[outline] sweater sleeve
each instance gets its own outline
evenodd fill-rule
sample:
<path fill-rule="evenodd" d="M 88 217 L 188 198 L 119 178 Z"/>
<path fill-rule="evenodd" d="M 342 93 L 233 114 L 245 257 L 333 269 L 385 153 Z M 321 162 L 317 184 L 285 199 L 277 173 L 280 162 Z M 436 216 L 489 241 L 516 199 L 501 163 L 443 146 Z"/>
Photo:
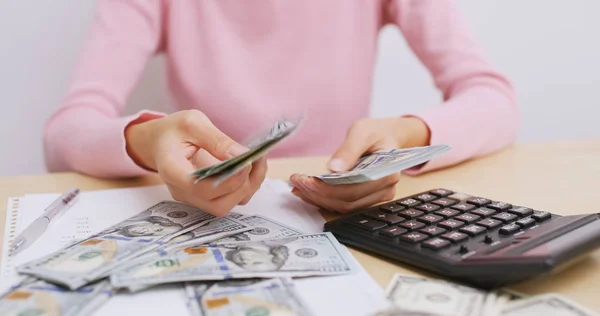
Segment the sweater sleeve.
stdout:
<path fill-rule="evenodd" d="M 166 114 L 144 111 L 128 117 L 121 115 L 128 98 L 150 58 L 161 49 L 161 16 L 163 9 L 163 1 L 131 0 L 99 0 L 88 37 L 84 43 L 80 59 L 77 65 L 72 83 L 63 101 L 46 122 L 44 129 L 44 148 L 47 170 L 53 172 L 74 171 L 98 177 L 111 178 L 130 177 L 142 175 L 150 172 L 136 164 L 127 153 L 124 132 L 125 128 L 130 124 L 161 117 Z"/>
<path fill-rule="evenodd" d="M 436 87 L 441 91 L 443 98 L 442 104 L 430 107 L 419 113 L 409 113 L 405 115 L 421 118 L 428 126 L 431 133 L 430 145 L 446 144 L 452 147 L 451 151 L 405 173 L 414 175 L 457 164 L 466 160 L 489 154 L 499 150 L 514 142 L 518 134 L 519 114 L 514 88 L 509 80 L 497 71 L 486 61 L 483 53 L 467 26 L 453 0 L 391 0 L 387 5 L 385 12 L 387 19 L 398 26 L 411 49 L 428 70 Z"/>

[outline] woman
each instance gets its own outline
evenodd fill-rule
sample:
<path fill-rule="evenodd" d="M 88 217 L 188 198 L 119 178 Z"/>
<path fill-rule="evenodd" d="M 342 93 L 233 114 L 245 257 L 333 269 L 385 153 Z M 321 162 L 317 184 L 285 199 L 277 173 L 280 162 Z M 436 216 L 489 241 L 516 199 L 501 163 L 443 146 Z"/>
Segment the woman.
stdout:
<path fill-rule="evenodd" d="M 214 189 L 210 180 L 195 185 L 188 175 L 193 171 L 239 154 L 245 150 L 239 141 L 282 115 L 293 118 L 300 112 L 306 115 L 305 123 L 295 136 L 274 150 L 270 157 L 310 155 L 333 155 L 328 167 L 333 171 L 342 171 L 351 167 L 362 154 L 380 149 L 399 148 L 445 143 L 454 148 L 450 153 L 406 172 L 413 175 L 445 167 L 499 150 L 513 141 L 517 135 L 518 111 L 513 88 L 507 79 L 488 65 L 452 0 L 339 0 L 325 1 L 287 0 L 240 1 L 230 0 L 101 0 L 73 82 L 63 103 L 48 121 L 45 131 L 45 147 L 49 171 L 73 170 L 99 177 L 131 177 L 158 171 L 174 198 L 221 216 L 237 205 L 247 203 L 263 181 L 267 166 L 264 158 Z M 397 24 L 411 48 L 431 73 L 434 82 L 443 94 L 443 103 L 420 112 L 380 119 L 368 118 L 371 82 L 379 30 L 386 24 Z M 344 212 L 392 199 L 399 173 L 373 182 L 333 187 L 305 175 L 293 175 L 290 179 L 295 188 L 293 192 L 307 202 L 332 210 Z M 170 115 L 148 111 L 125 117 L 120 114 L 147 61 L 156 54 L 165 54 L 168 80 L 176 112 Z"/>

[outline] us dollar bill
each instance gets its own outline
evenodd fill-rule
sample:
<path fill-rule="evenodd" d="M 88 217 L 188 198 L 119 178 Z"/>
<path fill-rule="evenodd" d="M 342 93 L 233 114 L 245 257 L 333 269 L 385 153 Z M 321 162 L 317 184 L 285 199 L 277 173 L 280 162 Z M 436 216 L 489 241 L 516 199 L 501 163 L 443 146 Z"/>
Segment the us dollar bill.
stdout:
<path fill-rule="evenodd" d="M 211 242 L 224 237 L 241 233 L 253 228 L 238 220 L 228 217 L 215 218 L 204 223 L 192 230 L 171 239 L 167 243 L 156 249 L 142 254 L 117 267 L 113 271 L 118 271 L 146 260 L 150 260 L 157 253 L 166 253 L 170 248 L 179 247 L 188 244 L 202 244 Z M 137 292 L 152 287 L 151 285 L 145 285 L 143 286 L 134 286 L 126 288 L 130 292 Z"/>
<path fill-rule="evenodd" d="M 529 316 L 550 315 L 573 316 L 597 316 L 598 314 L 576 303 L 571 300 L 557 294 L 552 293 L 550 294 L 546 294 L 533 296 L 523 299 L 511 302 L 504 307 L 501 314 L 503 316 Z"/>
<path fill-rule="evenodd" d="M 301 299 L 290 278 L 273 278 L 271 279 L 259 279 L 231 280 L 215 282 L 186 282 L 185 289 L 188 299 L 186 304 L 192 316 L 217 316 L 240 315 L 273 315 L 308 316 L 314 315 L 306 303 Z"/>
<path fill-rule="evenodd" d="M 449 151 L 452 148 L 444 144 L 436 145 L 401 149 L 381 150 L 362 156 L 358 161 L 353 168 L 348 171 L 330 173 L 318 176 L 316 177 L 329 184 L 347 184 L 358 183 L 376 180 L 426 162 L 439 156 Z"/>
<path fill-rule="evenodd" d="M 77 243 L 17 267 L 17 271 L 22 274 L 29 275 L 65 286 L 73 290 L 106 276 L 108 272 L 114 269 L 128 260 L 160 246 L 173 238 L 190 230 L 215 217 L 197 208 L 178 202 L 165 201 L 157 204 L 142 212 L 122 222 L 112 226 Z"/>
<path fill-rule="evenodd" d="M 502 309 L 503 300 L 494 294 L 474 288 L 442 280 L 410 275 L 396 274 L 386 289 L 386 298 L 394 304 L 389 313 L 380 315 L 403 315 L 402 313 L 409 315 L 420 313 L 424 315 L 447 316 L 463 316 L 498 315 Z"/>
<path fill-rule="evenodd" d="M 284 118 L 282 118 L 275 123 L 268 132 L 258 137 L 247 145 L 249 150 L 242 154 L 224 161 L 215 165 L 199 169 L 193 172 L 190 176 L 195 178 L 194 184 L 204 179 L 215 176 L 217 177 L 212 185 L 217 186 L 224 181 L 264 155 L 273 147 L 293 134 L 299 127 L 303 119 L 301 117 L 298 122 L 294 123 Z"/>
<path fill-rule="evenodd" d="M 74 291 L 69 291 L 56 285 L 40 280 L 22 283 L 20 286 L 10 290 L 0 301 L 0 315 L 42 315 L 85 316 L 90 315 L 108 301 L 113 294 L 109 282 L 105 280 L 87 286 Z"/>
<path fill-rule="evenodd" d="M 173 247 L 191 243 L 193 244 L 213 242 L 229 236 L 236 235 L 246 232 L 253 228 L 242 220 L 238 220 L 232 217 L 226 216 L 227 217 L 215 218 L 203 223 L 192 230 L 177 236 L 168 241 L 165 247 Z"/>
<path fill-rule="evenodd" d="M 252 242 L 244 242 L 190 246 L 175 249 L 144 262 L 116 272 L 110 275 L 110 280 L 113 287 L 120 288 L 151 284 L 158 284 L 178 282 L 249 278 L 298 277 L 303 276 L 336 275 L 356 273 L 356 268 L 347 249 L 340 244 L 330 232 L 289 237 L 285 238 Z"/>
<path fill-rule="evenodd" d="M 251 229 L 247 231 L 216 240 L 212 243 L 225 243 L 243 241 L 255 241 L 269 239 L 275 239 L 293 236 L 303 235 L 304 233 L 298 230 L 266 217 L 258 215 L 250 215 L 239 218 L 239 221 L 251 227 Z"/>

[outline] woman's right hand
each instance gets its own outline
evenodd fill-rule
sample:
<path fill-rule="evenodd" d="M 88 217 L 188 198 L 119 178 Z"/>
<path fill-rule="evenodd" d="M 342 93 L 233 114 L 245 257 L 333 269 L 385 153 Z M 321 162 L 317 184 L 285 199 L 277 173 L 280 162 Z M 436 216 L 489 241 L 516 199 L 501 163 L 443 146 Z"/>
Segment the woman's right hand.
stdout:
<path fill-rule="evenodd" d="M 267 165 L 264 157 L 256 161 L 250 166 L 215 187 L 212 185 L 215 180 L 208 178 L 194 184 L 194 179 L 189 176 L 195 170 L 215 164 L 243 153 L 248 149 L 237 143 L 215 127 L 212 123 L 202 112 L 195 110 L 187 110 L 174 113 L 165 117 L 131 125 L 126 128 L 125 133 L 128 153 L 137 164 L 149 170 L 157 171 L 169 190 L 174 199 L 200 208 L 207 212 L 217 216 L 225 216 L 234 206 L 246 204 L 259 188 L 266 175 Z"/>

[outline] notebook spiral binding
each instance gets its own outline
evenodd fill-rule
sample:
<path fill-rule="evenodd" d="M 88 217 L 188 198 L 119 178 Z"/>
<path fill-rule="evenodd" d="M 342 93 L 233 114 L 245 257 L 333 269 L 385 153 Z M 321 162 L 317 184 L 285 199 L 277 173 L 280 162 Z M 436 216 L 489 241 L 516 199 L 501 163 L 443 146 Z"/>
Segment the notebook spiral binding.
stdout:
<path fill-rule="evenodd" d="M 6 260 L 6 267 L 3 267 L 2 272 L 3 270 L 3 278 L 8 278 L 7 271 L 12 271 L 11 251 L 12 245 L 16 236 L 16 228 L 18 217 L 19 204 L 20 200 L 17 198 L 12 198 L 10 206 L 7 210 L 8 214 L 7 219 L 9 222 L 7 226 L 8 234 L 4 234 L 8 239 L 7 247 L 8 246 L 7 252 L 8 256 L 5 260 Z"/>

